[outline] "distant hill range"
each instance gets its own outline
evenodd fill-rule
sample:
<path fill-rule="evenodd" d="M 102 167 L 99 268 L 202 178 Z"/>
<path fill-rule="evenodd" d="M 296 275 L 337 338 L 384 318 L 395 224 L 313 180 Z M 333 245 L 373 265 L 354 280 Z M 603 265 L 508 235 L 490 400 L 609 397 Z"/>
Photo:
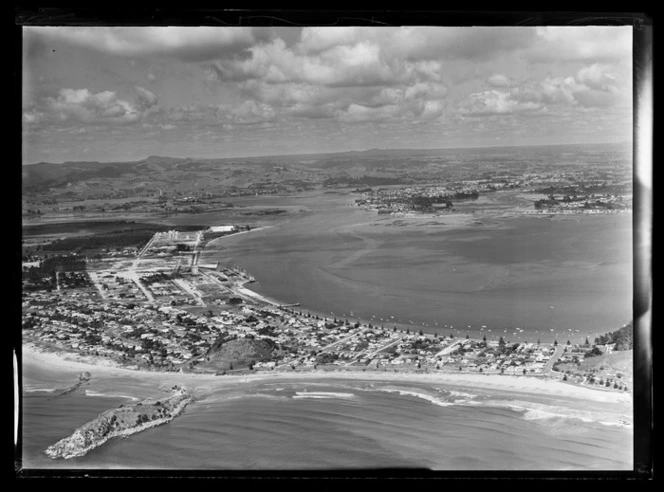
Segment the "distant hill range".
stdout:
<path fill-rule="evenodd" d="M 599 146 L 591 145 L 480 148 L 472 149 L 376 149 L 328 153 L 206 159 L 151 156 L 145 159 L 131 162 L 106 162 L 84 161 L 56 164 L 42 162 L 22 167 L 22 191 L 37 193 L 47 190 L 69 187 L 80 183 L 101 186 L 112 183 L 121 186 L 142 181 L 157 186 L 201 180 L 209 184 L 210 180 L 218 180 L 218 185 L 245 187 L 253 183 L 259 184 L 293 182 L 338 184 L 348 177 L 350 185 L 365 183 L 365 177 L 378 178 L 374 185 L 410 183 L 442 171 L 460 171 L 467 172 L 529 169 L 540 162 L 544 164 L 541 156 L 547 153 L 556 154 L 561 152 L 578 153 L 580 163 L 585 163 L 584 155 L 596 157 L 597 149 L 621 153 L 624 146 L 620 144 Z M 549 159 L 546 166 L 557 161 Z"/>

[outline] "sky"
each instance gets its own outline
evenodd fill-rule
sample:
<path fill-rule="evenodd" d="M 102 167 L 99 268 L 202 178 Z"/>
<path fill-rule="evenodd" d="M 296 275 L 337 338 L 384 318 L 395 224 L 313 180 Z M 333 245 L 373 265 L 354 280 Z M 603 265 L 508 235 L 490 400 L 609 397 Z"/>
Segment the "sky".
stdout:
<path fill-rule="evenodd" d="M 394 148 L 418 149 L 619 142 L 632 139 L 632 27 L 276 27 L 32 27 L 23 27 L 22 136 L 23 163 L 77 161 L 134 161 L 153 155 L 180 157 L 216 158 Z"/>

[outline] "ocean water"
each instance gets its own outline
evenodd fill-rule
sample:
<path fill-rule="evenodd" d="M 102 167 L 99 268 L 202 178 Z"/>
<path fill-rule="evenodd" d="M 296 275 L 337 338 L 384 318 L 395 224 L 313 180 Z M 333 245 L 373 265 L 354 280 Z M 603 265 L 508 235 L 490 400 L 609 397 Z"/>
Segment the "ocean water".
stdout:
<path fill-rule="evenodd" d="M 470 226 L 452 227 L 440 216 L 422 227 L 421 222 L 379 218 L 373 213 L 355 209 L 348 204 L 353 198 L 319 194 L 300 198 L 310 211 L 264 229 L 214 242 L 204 254 L 205 259 L 246 268 L 258 281 L 249 288 L 284 303 L 300 303 L 302 309 L 340 318 L 359 319 L 376 324 L 407 326 L 432 333 L 495 337 L 508 335 L 511 341 L 551 342 L 556 338 L 578 342 L 618 328 L 632 318 L 632 215 L 490 218 L 478 219 Z"/>
<path fill-rule="evenodd" d="M 22 463 L 26 469 L 145 469 L 204 470 L 347 470 L 393 468 L 424 468 L 436 470 L 615 470 L 632 468 L 631 428 L 563 416 L 558 398 L 539 398 L 537 403 L 525 403 L 510 394 L 419 383 L 328 379 L 241 382 L 221 385 L 190 383 L 194 400 L 182 415 L 167 424 L 124 438 L 115 438 L 82 457 L 55 461 L 44 455 L 44 450 L 105 410 L 130 402 L 129 398 L 153 395 L 158 388 L 138 375 L 125 376 L 94 375 L 89 384 L 63 396 L 43 390 L 65 387 L 76 378 L 74 372 L 49 374 L 51 387 L 39 371 L 29 367 L 24 378 Z M 125 396 L 117 396 L 120 387 Z"/>

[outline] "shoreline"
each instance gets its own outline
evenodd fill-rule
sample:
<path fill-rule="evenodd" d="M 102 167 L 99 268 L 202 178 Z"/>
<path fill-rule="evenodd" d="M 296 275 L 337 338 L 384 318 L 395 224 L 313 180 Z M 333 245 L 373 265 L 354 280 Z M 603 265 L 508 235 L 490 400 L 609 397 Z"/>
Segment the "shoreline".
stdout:
<path fill-rule="evenodd" d="M 443 337 L 449 332 L 460 338 L 470 331 L 473 338 L 481 338 L 483 334 L 492 340 L 504 335 L 511 341 L 525 342 L 540 339 L 546 343 L 552 342 L 557 338 L 570 340 L 574 343 L 582 343 L 585 338 L 596 336 L 600 328 L 595 327 L 575 332 L 552 325 L 556 331 L 543 329 L 533 331 L 534 326 L 515 334 L 516 327 L 528 322 L 524 317 L 523 324 L 510 319 L 500 320 L 496 326 L 491 326 L 494 332 L 477 330 L 481 323 L 488 324 L 485 320 L 474 322 L 468 321 L 456 310 L 452 309 L 451 319 L 446 318 L 446 312 L 438 316 L 432 311 L 410 323 L 406 321 L 407 316 L 398 321 L 393 320 L 389 315 L 378 312 L 358 314 L 351 314 L 340 308 L 325 307 L 319 303 L 307 304 L 306 294 L 302 299 L 302 292 L 294 292 L 291 300 L 278 297 L 279 292 L 266 293 L 260 292 L 263 286 L 259 277 L 255 277 L 256 284 L 245 283 L 238 290 L 240 294 L 246 296 L 259 303 L 274 306 L 289 306 L 299 304 L 293 311 L 299 311 L 326 319 L 347 319 L 352 322 L 358 321 L 363 325 L 385 326 L 390 329 L 396 326 L 399 331 L 413 330 L 417 331 L 421 330 L 428 335 L 437 333 Z M 480 219 L 472 214 L 457 213 L 453 215 L 436 217 L 415 216 L 410 218 L 388 216 L 384 217 L 371 216 L 365 221 L 342 226 L 342 231 L 347 231 L 357 226 L 372 227 L 383 221 L 390 223 L 402 222 L 407 219 L 413 222 L 403 226 L 415 228 L 432 220 L 442 220 L 446 223 L 443 229 L 466 229 L 474 227 L 475 222 Z M 203 255 L 222 264 L 224 258 L 218 253 L 222 250 L 210 251 L 203 249 Z M 208 245 L 221 247 L 221 243 L 215 242 L 225 239 L 232 240 L 233 236 L 245 233 L 241 232 L 212 240 Z M 617 324 L 613 318 L 606 326 L 613 326 L 616 330 L 630 318 L 626 317 Z M 356 286 L 356 279 L 342 277 L 337 281 Z M 334 268 L 320 267 L 322 274 L 333 275 Z M 469 292 L 450 290 L 451 296 L 465 296 Z M 472 295 L 484 296 L 483 287 L 472 291 Z M 262 226 L 247 232 L 267 228 L 278 227 L 279 223 L 272 225 Z M 540 310 L 539 318 L 548 317 L 547 309 Z M 593 216 L 598 214 L 580 214 L 579 218 Z M 371 212 L 357 208 L 363 214 L 371 214 Z M 505 219 L 513 217 L 492 217 L 496 219 Z M 347 205 L 357 207 L 350 200 Z M 569 302 L 563 295 L 561 302 Z M 533 218 L 544 218 L 543 213 Z M 381 227 L 395 224 L 383 223 Z M 547 299 L 548 304 L 558 304 Z M 534 217 L 524 214 L 525 219 Z M 238 238 L 238 244 L 245 239 Z M 463 318 L 461 323 L 453 322 Z M 471 324 L 468 329 L 463 328 Z"/>
<path fill-rule="evenodd" d="M 71 359 L 61 353 L 43 351 L 33 344 L 25 344 L 22 351 L 22 365 L 31 365 L 75 373 L 85 371 L 110 377 L 132 377 L 144 381 L 154 381 L 161 384 L 176 384 L 198 386 L 205 388 L 229 386 L 240 383 L 292 380 L 315 380 L 326 379 L 382 381 L 402 383 L 407 382 L 415 383 L 442 384 L 488 391 L 516 393 L 536 397 L 550 397 L 566 399 L 579 399 L 600 403 L 632 405 L 632 396 L 627 393 L 609 392 L 591 388 L 571 385 L 553 379 L 494 374 L 459 374 L 450 372 L 420 373 L 376 371 L 344 370 L 335 371 L 315 370 L 304 372 L 268 371 L 249 374 L 219 376 L 212 374 L 147 371 L 131 369 L 117 365 L 106 365 L 96 364 L 89 360 L 81 360 L 74 354 L 70 354 Z"/>

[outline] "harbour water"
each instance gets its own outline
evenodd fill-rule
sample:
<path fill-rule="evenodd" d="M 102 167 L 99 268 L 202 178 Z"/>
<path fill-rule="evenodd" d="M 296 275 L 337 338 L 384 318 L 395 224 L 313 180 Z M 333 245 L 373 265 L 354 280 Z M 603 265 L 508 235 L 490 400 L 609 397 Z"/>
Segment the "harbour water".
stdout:
<path fill-rule="evenodd" d="M 228 265 L 237 264 L 248 270 L 257 281 L 249 287 L 259 293 L 286 303 L 300 302 L 302 308 L 333 317 L 362 320 L 378 325 L 408 326 L 429 333 L 497 337 L 506 336 L 512 341 L 551 342 L 555 339 L 577 342 L 617 329 L 632 318 L 632 214 L 594 216 L 520 217 L 476 219 L 470 224 L 455 225 L 443 215 L 428 222 L 378 218 L 374 213 L 350 208 L 348 197 L 316 195 L 300 197 L 300 203 L 307 206 L 310 211 L 252 233 L 222 238 L 208 246 L 204 257 Z"/>

